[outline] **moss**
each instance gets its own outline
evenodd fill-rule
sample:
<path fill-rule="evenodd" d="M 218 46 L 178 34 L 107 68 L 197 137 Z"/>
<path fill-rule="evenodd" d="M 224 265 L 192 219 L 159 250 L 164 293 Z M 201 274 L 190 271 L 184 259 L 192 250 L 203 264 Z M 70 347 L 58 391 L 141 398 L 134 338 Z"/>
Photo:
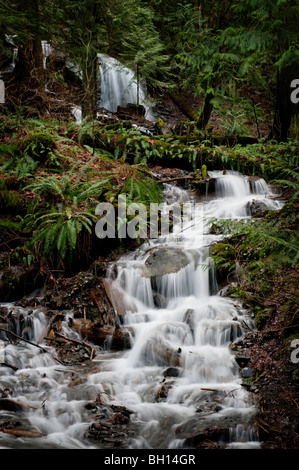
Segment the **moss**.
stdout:
<path fill-rule="evenodd" d="M 56 145 L 55 140 L 51 135 L 43 132 L 39 132 L 30 135 L 26 137 L 20 142 L 19 149 L 23 155 L 25 153 L 34 159 L 39 161 L 44 162 L 51 151 L 55 149 Z"/>
<path fill-rule="evenodd" d="M 232 245 L 224 243 L 217 243 L 212 249 L 212 255 L 215 256 L 224 258 L 228 260 L 231 259 L 235 259 L 235 254 L 236 256 L 235 249 Z"/>
<path fill-rule="evenodd" d="M 287 202 L 279 212 L 280 217 L 286 217 L 292 215 L 297 215 L 297 207 L 295 203 L 289 202 L 288 204 Z"/>
<path fill-rule="evenodd" d="M 255 323 L 258 330 L 262 330 L 266 325 L 268 322 L 270 318 L 269 312 L 267 308 L 263 309 L 261 307 L 257 306 L 255 308 Z"/>
<path fill-rule="evenodd" d="M 11 212 L 14 213 L 18 212 L 21 206 L 22 201 L 20 195 L 18 191 L 12 190 L 2 189 L 4 190 L 0 190 L 0 208 L 3 213 Z"/>

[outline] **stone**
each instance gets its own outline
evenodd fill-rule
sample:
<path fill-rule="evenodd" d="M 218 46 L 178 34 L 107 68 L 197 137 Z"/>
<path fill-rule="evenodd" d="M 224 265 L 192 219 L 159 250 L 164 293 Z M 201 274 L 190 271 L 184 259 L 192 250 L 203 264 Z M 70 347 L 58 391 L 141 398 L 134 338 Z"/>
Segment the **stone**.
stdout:
<path fill-rule="evenodd" d="M 155 307 L 161 309 L 165 309 L 167 306 L 167 301 L 164 296 L 154 291 L 153 294 L 153 299 Z"/>
<path fill-rule="evenodd" d="M 162 372 L 162 375 L 165 377 L 178 377 L 179 375 L 179 369 L 175 367 L 170 367 L 166 369 Z"/>
<path fill-rule="evenodd" d="M 188 265 L 191 261 L 183 250 L 173 247 L 160 247 L 158 248 L 154 248 L 150 251 L 148 256 L 145 262 L 145 268 L 143 274 L 144 277 L 151 277 L 162 276 L 166 274 L 175 273 L 179 271 Z"/>
<path fill-rule="evenodd" d="M 267 204 L 262 201 L 258 201 L 254 200 L 253 201 L 249 203 L 249 210 L 252 217 L 256 216 L 266 211 L 268 211 L 268 207 Z"/>
<path fill-rule="evenodd" d="M 247 378 L 252 378 L 255 372 L 255 369 L 247 367 L 245 367 L 242 371 L 242 376 L 244 379 Z"/>

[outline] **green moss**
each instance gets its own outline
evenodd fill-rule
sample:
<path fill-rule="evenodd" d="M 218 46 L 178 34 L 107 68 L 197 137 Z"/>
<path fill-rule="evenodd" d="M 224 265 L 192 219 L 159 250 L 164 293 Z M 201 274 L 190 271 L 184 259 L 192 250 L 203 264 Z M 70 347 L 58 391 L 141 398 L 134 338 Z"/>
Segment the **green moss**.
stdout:
<path fill-rule="evenodd" d="M 14 212 L 18 211 L 21 205 L 21 199 L 20 195 L 18 191 L 12 190 L 2 189 L 4 190 L 0 190 L 0 207 L 3 213 L 4 212 L 10 211 Z"/>
<path fill-rule="evenodd" d="M 26 154 L 36 160 L 41 161 L 45 161 L 49 153 L 56 147 L 55 140 L 51 135 L 43 132 L 39 132 L 30 135 L 24 138 L 21 142 L 19 148 L 22 154 Z"/>
<path fill-rule="evenodd" d="M 259 330 L 263 329 L 264 325 L 265 327 L 270 318 L 270 316 L 267 308 L 263 309 L 261 307 L 257 306 L 255 308 L 255 322 L 256 326 L 258 329 Z"/>
<path fill-rule="evenodd" d="M 224 258 L 227 260 L 231 259 L 235 259 L 235 254 L 236 256 L 235 249 L 232 245 L 224 243 L 217 243 L 212 249 L 212 255 L 215 256 Z"/>
<path fill-rule="evenodd" d="M 279 212 L 280 217 L 286 217 L 292 215 L 297 215 L 297 208 L 295 203 L 289 202 L 288 204 L 287 202 Z"/>

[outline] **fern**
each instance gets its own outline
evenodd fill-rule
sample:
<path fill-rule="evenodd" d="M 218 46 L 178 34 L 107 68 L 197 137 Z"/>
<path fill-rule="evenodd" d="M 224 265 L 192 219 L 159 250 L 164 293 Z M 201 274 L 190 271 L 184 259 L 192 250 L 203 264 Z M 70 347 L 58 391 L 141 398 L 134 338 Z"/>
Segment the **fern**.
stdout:
<path fill-rule="evenodd" d="M 31 215 L 26 217 L 25 221 L 35 232 L 29 244 L 29 248 L 33 248 L 36 242 L 40 242 L 43 253 L 47 256 L 53 256 L 57 250 L 62 260 L 65 258 L 67 251 L 71 253 L 76 247 L 78 236 L 82 229 L 87 230 L 91 235 L 92 231 L 92 225 L 96 220 L 96 216 L 88 211 L 84 211 L 76 212 L 71 208 L 67 206 L 56 212 L 52 211 L 35 218 Z"/>

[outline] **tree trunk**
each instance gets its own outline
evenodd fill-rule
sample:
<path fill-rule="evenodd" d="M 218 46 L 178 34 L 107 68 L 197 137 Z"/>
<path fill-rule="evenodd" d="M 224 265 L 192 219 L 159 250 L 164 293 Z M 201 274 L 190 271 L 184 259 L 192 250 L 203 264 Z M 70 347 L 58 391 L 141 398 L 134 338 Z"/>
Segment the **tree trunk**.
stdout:
<path fill-rule="evenodd" d="M 204 130 L 206 127 L 208 123 L 213 109 L 213 105 L 212 100 L 214 98 L 214 94 L 212 93 L 206 93 L 204 100 L 203 107 L 201 111 L 200 115 L 197 121 L 197 126 L 199 130 Z"/>
<path fill-rule="evenodd" d="M 96 118 L 97 108 L 98 88 L 97 79 L 98 74 L 97 72 L 98 68 L 98 64 L 97 55 L 90 53 L 87 49 L 86 54 L 86 60 L 83 67 L 83 86 L 82 109 L 82 117 L 83 119 L 88 117 L 92 119 Z"/>
<path fill-rule="evenodd" d="M 178 107 L 183 114 L 192 121 L 196 121 L 197 120 L 196 113 L 192 107 L 187 103 L 184 97 L 182 97 L 177 93 L 172 93 L 169 95 L 171 99 Z"/>
<path fill-rule="evenodd" d="M 27 30 L 26 38 L 28 38 L 18 45 L 18 62 L 16 68 L 18 83 L 20 87 L 19 94 L 16 98 L 20 105 L 31 106 L 35 107 L 41 110 L 45 105 L 45 76 L 43 64 L 43 53 L 41 39 L 41 34 L 40 30 L 41 24 L 39 4 L 39 0 L 32 0 L 32 2 L 20 2 L 19 7 L 19 12 L 27 19 L 25 29 Z"/>
<path fill-rule="evenodd" d="M 81 68 L 83 76 L 82 79 L 83 86 L 82 109 L 82 118 L 95 119 L 97 114 L 98 90 L 98 68 L 97 45 L 97 30 L 96 26 L 98 19 L 98 13 L 97 2 L 90 2 L 90 9 L 88 17 L 84 20 L 87 22 L 87 34 L 82 42 L 83 48 L 83 61 Z"/>

